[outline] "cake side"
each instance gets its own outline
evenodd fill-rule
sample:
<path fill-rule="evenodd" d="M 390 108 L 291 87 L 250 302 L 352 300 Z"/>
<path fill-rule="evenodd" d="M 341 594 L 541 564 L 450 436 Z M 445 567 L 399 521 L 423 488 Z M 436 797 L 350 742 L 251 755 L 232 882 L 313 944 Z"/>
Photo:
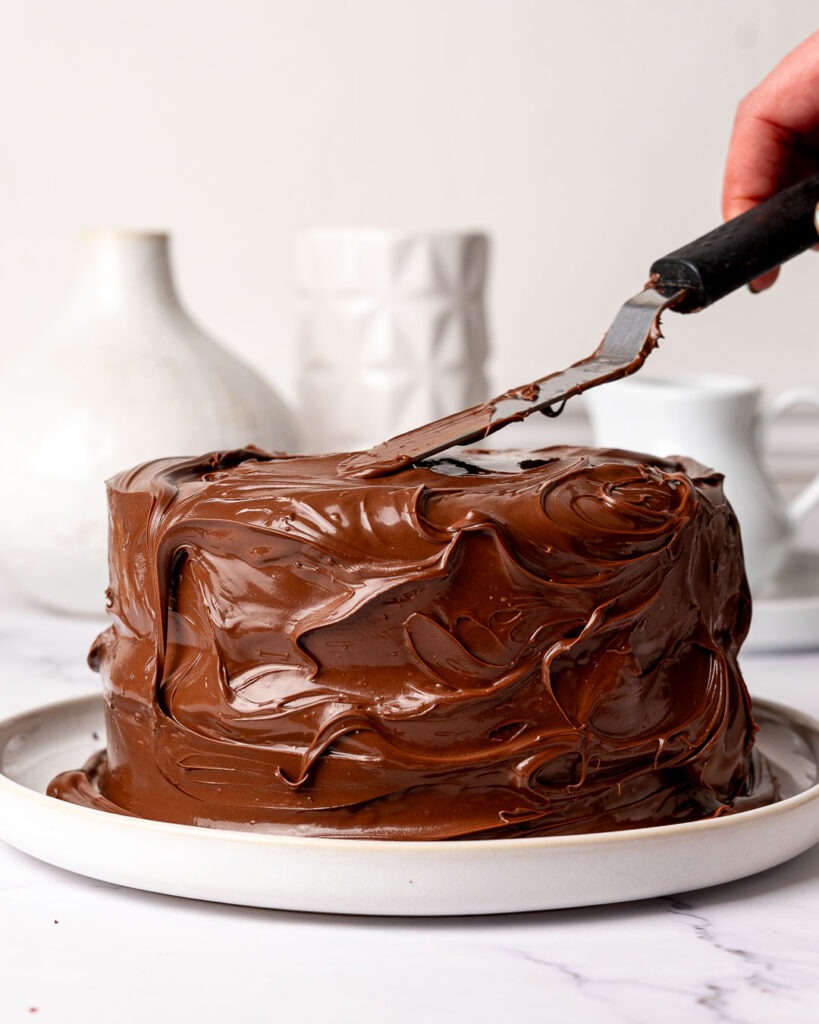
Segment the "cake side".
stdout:
<path fill-rule="evenodd" d="M 479 457 L 455 466 L 443 459 L 376 480 L 339 479 L 336 469 L 343 456 L 273 457 L 254 451 L 151 463 L 110 481 L 112 627 L 100 637 L 91 655 L 104 677 L 108 751 L 87 773 L 65 773 L 51 785 L 52 794 L 160 820 L 311 835 L 423 839 L 574 833 L 687 820 L 729 812 L 749 789 L 753 721 L 736 658 L 751 612 L 736 521 L 722 494 L 721 477 L 687 460 L 657 460 L 622 452 L 553 447 L 515 464 Z"/>

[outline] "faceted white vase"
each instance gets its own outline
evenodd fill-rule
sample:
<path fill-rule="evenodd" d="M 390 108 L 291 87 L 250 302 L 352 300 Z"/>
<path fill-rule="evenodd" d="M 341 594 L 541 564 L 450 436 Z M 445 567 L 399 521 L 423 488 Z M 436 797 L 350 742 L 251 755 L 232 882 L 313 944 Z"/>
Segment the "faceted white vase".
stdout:
<path fill-rule="evenodd" d="M 296 443 L 290 414 L 281 400 L 257 374 L 204 333 L 181 306 L 174 285 L 169 257 L 169 238 L 164 234 L 106 231 L 84 237 L 78 281 L 64 311 L 42 342 L 21 356 L 4 376 L 4 401 L 0 407 L 0 428 L 4 442 L 4 463 L 0 478 L 0 565 L 17 589 L 39 604 L 70 612 L 102 613 L 107 582 L 107 510 L 104 480 L 113 474 L 145 460 L 255 444 L 273 450 L 292 450 Z"/>
<path fill-rule="evenodd" d="M 297 326 L 302 442 L 307 451 L 356 451 L 484 399 L 488 396 L 485 368 L 488 344 L 484 297 L 488 256 L 488 238 L 480 233 L 415 233 L 379 230 L 316 229 L 305 233 L 298 239 L 296 255 Z"/>

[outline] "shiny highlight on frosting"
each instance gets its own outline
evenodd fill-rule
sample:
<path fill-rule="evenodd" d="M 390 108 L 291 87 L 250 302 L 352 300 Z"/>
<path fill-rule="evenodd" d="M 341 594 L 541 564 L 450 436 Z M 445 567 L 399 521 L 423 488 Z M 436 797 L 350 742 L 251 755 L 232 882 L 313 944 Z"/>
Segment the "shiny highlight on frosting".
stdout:
<path fill-rule="evenodd" d="M 109 747 L 82 770 L 63 773 L 50 786 L 52 796 L 157 820 L 315 836 L 430 839 L 566 834 L 683 821 L 730 812 L 751 800 L 753 719 L 736 656 L 749 624 L 750 605 L 736 520 L 723 496 L 720 477 L 688 460 L 658 460 L 622 452 L 558 447 L 516 458 L 475 453 L 461 461 L 442 458 L 373 481 L 338 476 L 342 456 L 275 457 L 254 449 L 146 464 L 109 481 L 112 626 L 96 640 L 90 659 L 103 675 Z"/>

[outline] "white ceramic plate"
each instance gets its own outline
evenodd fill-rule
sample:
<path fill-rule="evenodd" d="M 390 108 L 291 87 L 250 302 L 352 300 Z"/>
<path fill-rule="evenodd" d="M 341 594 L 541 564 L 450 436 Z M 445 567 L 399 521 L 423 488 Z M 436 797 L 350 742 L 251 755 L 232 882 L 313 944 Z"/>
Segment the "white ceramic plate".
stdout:
<path fill-rule="evenodd" d="M 742 653 L 773 651 L 795 651 L 819 648 L 819 551 L 797 550 L 791 556 L 780 574 L 754 594 L 750 632 L 742 648 Z"/>
<path fill-rule="evenodd" d="M 646 898 L 728 882 L 766 869 L 798 855 L 819 840 L 819 722 L 786 707 L 759 701 L 755 705 L 761 748 L 780 768 L 778 774 L 789 796 L 775 805 L 714 820 L 584 836 L 451 842 L 403 842 L 293 838 L 157 823 L 71 805 L 43 795 L 47 782 L 61 770 L 77 766 L 103 744 L 102 701 L 94 696 L 45 707 L 0 723 L 0 838 L 41 860 L 84 875 L 140 889 L 198 899 L 280 909 L 377 915 L 446 915 L 498 913 L 582 906 Z"/>

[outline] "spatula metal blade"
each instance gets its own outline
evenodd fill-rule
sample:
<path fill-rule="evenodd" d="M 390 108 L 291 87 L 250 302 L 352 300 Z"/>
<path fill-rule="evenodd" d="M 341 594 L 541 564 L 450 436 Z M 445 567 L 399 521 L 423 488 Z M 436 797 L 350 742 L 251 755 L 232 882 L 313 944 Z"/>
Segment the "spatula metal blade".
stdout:
<path fill-rule="evenodd" d="M 627 301 L 620 309 L 601 343 L 592 355 L 567 368 L 505 393 L 486 403 L 458 412 L 395 437 L 365 452 L 355 453 L 340 464 L 339 471 L 346 476 L 371 477 L 386 475 L 452 447 L 476 443 L 510 422 L 519 421 L 536 412 L 557 416 L 566 400 L 594 386 L 629 375 L 640 368 L 660 337 L 659 322 L 660 314 L 682 298 L 684 291 L 662 292 L 650 285 Z"/>

